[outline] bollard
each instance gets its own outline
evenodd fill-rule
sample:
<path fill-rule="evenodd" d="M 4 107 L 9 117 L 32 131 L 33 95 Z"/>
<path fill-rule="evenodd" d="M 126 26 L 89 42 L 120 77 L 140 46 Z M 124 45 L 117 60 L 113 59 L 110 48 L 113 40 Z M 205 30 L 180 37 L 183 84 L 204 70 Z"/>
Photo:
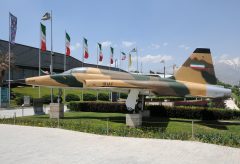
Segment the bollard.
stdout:
<path fill-rule="evenodd" d="M 22 118 L 24 115 L 24 104 L 22 104 Z"/>
<path fill-rule="evenodd" d="M 16 112 L 14 112 L 14 126 L 16 123 Z"/>
<path fill-rule="evenodd" d="M 107 136 L 109 132 L 109 124 L 108 121 L 109 123 L 109 118 L 107 118 Z"/>
<path fill-rule="evenodd" d="M 60 119 L 58 117 L 57 121 L 58 119 L 58 128 L 60 128 Z"/>
<path fill-rule="evenodd" d="M 194 128 L 193 130 L 194 126 L 194 121 L 192 119 L 192 139 L 194 139 Z"/>

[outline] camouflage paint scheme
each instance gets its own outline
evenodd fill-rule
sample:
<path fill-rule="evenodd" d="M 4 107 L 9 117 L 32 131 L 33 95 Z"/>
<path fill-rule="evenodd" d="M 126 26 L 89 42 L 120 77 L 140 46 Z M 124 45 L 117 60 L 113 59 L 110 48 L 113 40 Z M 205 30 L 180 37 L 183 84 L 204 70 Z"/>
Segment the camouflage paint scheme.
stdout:
<path fill-rule="evenodd" d="M 215 75 L 210 49 L 206 49 L 198 48 L 193 53 L 176 73 L 176 75 L 172 78 L 164 79 L 164 78 L 133 74 L 126 72 L 122 72 L 106 70 L 95 68 L 84 67 L 76 68 L 72 69 L 60 74 L 33 77 L 25 79 L 25 83 L 29 85 L 39 86 L 43 86 L 58 87 L 58 88 L 65 87 L 91 89 L 122 89 L 128 91 L 132 89 L 139 89 L 141 94 L 146 94 L 151 93 L 156 95 L 165 96 L 179 96 L 214 97 L 227 97 L 231 95 L 231 90 L 216 86 L 217 81 Z M 194 63 L 201 67 L 200 69 L 196 68 L 191 68 L 191 63 Z M 141 92 L 142 91 L 150 91 L 148 92 Z"/>

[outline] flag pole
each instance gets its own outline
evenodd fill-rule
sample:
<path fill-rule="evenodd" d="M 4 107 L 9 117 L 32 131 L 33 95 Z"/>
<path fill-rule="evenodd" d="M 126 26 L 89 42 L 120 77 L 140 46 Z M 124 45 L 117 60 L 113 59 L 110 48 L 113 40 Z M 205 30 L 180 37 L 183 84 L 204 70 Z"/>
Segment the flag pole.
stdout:
<path fill-rule="evenodd" d="M 11 86 L 10 81 L 11 77 L 10 73 L 11 75 L 11 67 L 10 63 L 12 62 L 10 62 L 11 58 L 10 60 L 11 47 L 10 43 L 11 37 L 10 39 L 11 35 L 11 29 L 10 31 L 11 26 L 11 22 L 10 24 L 11 21 L 10 18 L 11 20 L 10 15 L 10 11 L 9 13 L 9 61 L 8 59 L 9 63 L 8 62 L 9 66 L 9 75 L 8 79 L 9 77 L 8 81 L 8 85 L 9 89 L 8 94 L 9 103 L 9 107 L 10 109 L 10 104 L 11 104 L 10 100 L 11 96 L 10 93 L 11 95 L 10 89 L 11 91 Z"/>
<path fill-rule="evenodd" d="M 137 60 L 137 72 L 139 73 L 138 60 L 138 50 L 136 46 L 136 50 Z"/>
<path fill-rule="evenodd" d="M 82 68 L 84 65 L 83 66 L 84 61 L 84 51 L 85 53 L 84 46 L 84 38 L 83 36 L 82 49 Z M 82 94 L 81 98 L 82 96 L 82 101 L 84 101 L 83 94 L 83 89 L 81 89 L 81 96 Z"/>
<path fill-rule="evenodd" d="M 98 44 L 98 42 L 96 46 L 97 50 L 97 67 L 98 69 L 98 64 L 99 60 L 98 62 L 99 58 L 99 55 Z M 98 102 L 98 89 L 97 91 L 97 96 L 96 94 L 97 100 Z"/>
<path fill-rule="evenodd" d="M 130 61 L 130 52 L 128 55 L 128 71 L 129 73 Z"/>
<path fill-rule="evenodd" d="M 98 45 L 98 43 L 96 47 L 97 49 L 97 67 L 98 69 L 99 60 L 98 62 L 99 58 L 99 54 Z"/>
<path fill-rule="evenodd" d="M 41 76 L 41 22 L 40 24 L 40 38 L 39 51 L 39 76 Z M 41 92 L 40 87 L 39 85 L 39 98 L 41 97 L 41 93 L 40 92 Z"/>
<path fill-rule="evenodd" d="M 67 58 L 66 53 L 66 29 L 65 31 L 65 37 L 64 35 L 65 39 L 64 37 L 65 41 L 65 52 L 64 55 L 65 53 L 64 58 L 64 73 L 66 70 L 66 56 Z M 63 95 L 64 99 L 64 103 L 65 101 L 65 87 L 63 91 L 64 97 Z"/>
<path fill-rule="evenodd" d="M 109 63 L 110 61 L 109 65 L 109 69 L 110 71 L 111 63 L 111 46 L 110 49 L 110 56 L 109 60 L 110 58 Z"/>
<path fill-rule="evenodd" d="M 66 70 L 66 29 L 65 32 L 65 37 L 64 35 L 65 39 L 65 52 L 64 55 L 65 53 L 64 58 L 64 73 Z"/>
<path fill-rule="evenodd" d="M 52 9 L 51 11 L 51 71 L 50 69 L 51 73 L 52 76 L 53 73 L 53 44 L 52 29 L 53 20 Z M 53 88 L 51 88 L 51 103 L 53 103 Z"/>
<path fill-rule="evenodd" d="M 119 61 L 119 68 L 118 66 L 120 72 L 121 62 L 121 51 L 120 49 Z"/>
<path fill-rule="evenodd" d="M 83 50 L 82 57 L 82 66 L 83 68 L 84 58 L 84 51 L 85 53 L 84 46 L 84 37 L 83 37 L 82 50 Z"/>

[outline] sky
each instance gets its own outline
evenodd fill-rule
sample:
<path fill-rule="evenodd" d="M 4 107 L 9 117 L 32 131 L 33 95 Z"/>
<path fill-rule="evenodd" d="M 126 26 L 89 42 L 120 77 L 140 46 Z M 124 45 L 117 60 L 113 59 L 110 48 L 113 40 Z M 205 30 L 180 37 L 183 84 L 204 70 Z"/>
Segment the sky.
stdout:
<path fill-rule="evenodd" d="M 127 53 L 137 46 L 139 59 L 139 69 L 142 61 L 142 70 L 145 72 L 154 71 L 163 72 L 163 63 L 160 62 L 164 59 L 168 74 L 172 72 L 172 65 L 181 66 L 196 48 L 210 48 L 215 61 L 224 57 L 227 60 L 239 57 L 240 33 L 240 0 L 234 0 L 157 0 L 102 0 L 100 1 L 94 0 L 12 0 L 1 0 L 0 11 L 1 20 L 0 23 L 0 39 L 8 40 L 9 34 L 9 11 L 18 18 L 18 24 L 16 38 L 16 43 L 22 44 L 35 47 L 39 47 L 40 43 L 40 26 L 41 18 L 45 12 L 53 11 L 53 50 L 57 52 L 64 53 L 65 49 L 65 29 L 71 37 L 71 56 L 81 60 L 82 58 L 82 43 L 83 37 L 88 38 L 89 51 L 90 57 L 85 62 L 97 64 L 97 43 L 102 42 L 104 58 L 101 65 L 109 65 L 110 46 L 114 47 L 115 52 L 114 57 L 119 59 L 120 51 Z M 50 50 L 50 21 L 43 21 L 47 29 L 47 49 Z M 133 53 L 133 65 L 129 70 L 136 70 L 136 54 Z M 121 61 L 121 69 L 128 70 L 127 61 Z"/>

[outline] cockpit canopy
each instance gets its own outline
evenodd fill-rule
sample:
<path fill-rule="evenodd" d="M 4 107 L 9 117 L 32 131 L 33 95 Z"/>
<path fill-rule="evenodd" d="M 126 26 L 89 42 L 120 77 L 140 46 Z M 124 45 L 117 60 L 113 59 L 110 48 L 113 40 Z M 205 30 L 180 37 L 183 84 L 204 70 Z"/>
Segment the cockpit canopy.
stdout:
<path fill-rule="evenodd" d="M 75 68 L 68 70 L 62 73 L 65 74 L 78 73 L 86 73 L 87 72 L 87 68 L 85 67 L 79 67 Z"/>

